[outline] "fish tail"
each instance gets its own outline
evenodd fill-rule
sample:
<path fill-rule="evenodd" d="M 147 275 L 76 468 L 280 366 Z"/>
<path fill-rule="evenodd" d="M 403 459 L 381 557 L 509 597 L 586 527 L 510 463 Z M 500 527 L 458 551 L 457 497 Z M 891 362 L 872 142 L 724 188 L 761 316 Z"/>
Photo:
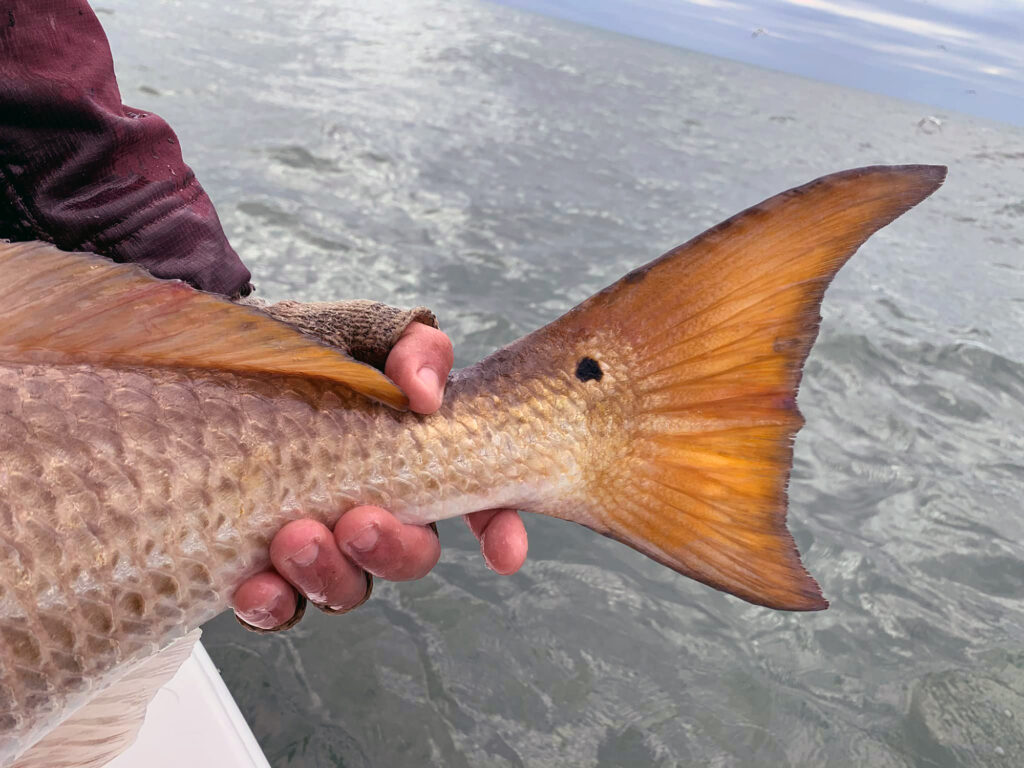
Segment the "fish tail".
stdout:
<path fill-rule="evenodd" d="M 828 605 L 814 579 L 805 570 L 785 521 L 794 436 L 803 422 L 795 401 L 803 364 L 819 329 L 821 300 L 830 280 L 870 235 L 937 190 L 946 174 L 940 166 L 866 167 L 831 175 L 776 196 L 732 218 L 620 280 L 548 327 L 576 345 L 577 377 L 597 392 L 604 386 L 615 396 L 588 406 L 598 420 L 609 407 L 622 409 L 620 450 L 600 454 L 615 457 L 592 469 L 587 489 L 588 509 L 573 519 L 621 541 L 688 576 L 757 604 L 784 610 L 821 610 Z"/>

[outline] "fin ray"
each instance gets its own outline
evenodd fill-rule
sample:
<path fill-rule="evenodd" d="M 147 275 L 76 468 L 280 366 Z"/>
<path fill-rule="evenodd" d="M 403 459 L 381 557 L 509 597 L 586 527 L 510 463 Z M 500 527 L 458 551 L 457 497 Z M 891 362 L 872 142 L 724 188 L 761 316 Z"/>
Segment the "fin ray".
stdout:
<path fill-rule="evenodd" d="M 202 632 L 197 629 L 171 643 L 161 651 L 133 667 L 117 681 L 99 693 L 17 759 L 11 768 L 101 768 L 134 743 L 145 717 L 148 706 L 160 688 L 168 682 L 190 655 Z"/>
<path fill-rule="evenodd" d="M 0 360 L 29 361 L 56 355 L 55 361 L 166 367 L 189 367 L 249 373 L 270 373 L 324 378 L 341 383 L 359 392 L 403 411 L 408 403 L 403 392 L 381 372 L 252 308 L 232 303 L 223 298 L 195 290 L 181 282 L 156 279 L 134 264 L 116 264 L 95 254 L 67 253 L 45 243 L 0 243 L 0 271 L 5 277 L 0 289 Z"/>
<path fill-rule="evenodd" d="M 787 610 L 818 610 L 828 606 L 816 582 L 806 573 L 785 522 L 793 437 L 804 421 L 794 402 L 804 361 L 818 333 L 820 303 L 831 278 L 869 236 L 935 191 L 945 177 L 945 168 L 935 166 L 867 167 L 828 176 L 764 201 L 673 250 L 589 299 L 556 323 L 567 337 L 591 338 L 591 329 L 614 328 L 616 345 L 626 351 L 632 413 L 624 455 L 595 474 L 590 491 L 593 506 L 579 517 L 584 523 L 693 578 L 754 603 Z"/>

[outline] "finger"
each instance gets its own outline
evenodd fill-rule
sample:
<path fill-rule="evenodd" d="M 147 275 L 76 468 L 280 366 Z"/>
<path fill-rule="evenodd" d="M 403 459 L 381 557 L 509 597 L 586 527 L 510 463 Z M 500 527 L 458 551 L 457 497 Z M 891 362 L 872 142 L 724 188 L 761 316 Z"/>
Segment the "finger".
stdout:
<path fill-rule="evenodd" d="M 526 530 L 518 513 L 514 509 L 482 510 L 465 516 L 466 522 L 480 542 L 483 556 L 488 567 L 501 575 L 509 575 L 519 570 L 525 561 L 528 549 L 528 540 Z"/>
<path fill-rule="evenodd" d="M 405 581 L 421 578 L 431 570 L 440 557 L 440 546 L 437 536 L 429 527 L 402 524 L 390 513 L 378 507 L 366 506 L 352 509 L 343 516 L 335 526 L 334 535 L 338 545 L 343 553 L 354 562 L 377 577 L 393 581 Z"/>
<path fill-rule="evenodd" d="M 338 610 L 355 606 L 364 598 L 367 588 L 366 577 L 362 570 L 342 555 L 330 530 L 322 524 L 313 520 L 306 519 L 291 522 L 282 528 L 271 542 L 270 551 L 271 560 L 280 575 L 286 579 L 312 602 Z"/>
<path fill-rule="evenodd" d="M 278 574 L 268 571 L 256 575 L 245 581 L 236 591 L 233 597 L 233 603 L 236 614 L 247 623 L 263 629 L 272 629 L 283 625 L 294 616 L 297 604 L 295 592 L 292 586 Z"/>
<path fill-rule="evenodd" d="M 385 372 L 408 396 L 411 410 L 419 413 L 428 414 L 437 410 L 442 402 L 445 384 L 454 361 L 452 344 L 449 337 L 439 330 L 414 321 L 406 329 L 389 354 L 385 366 Z"/>

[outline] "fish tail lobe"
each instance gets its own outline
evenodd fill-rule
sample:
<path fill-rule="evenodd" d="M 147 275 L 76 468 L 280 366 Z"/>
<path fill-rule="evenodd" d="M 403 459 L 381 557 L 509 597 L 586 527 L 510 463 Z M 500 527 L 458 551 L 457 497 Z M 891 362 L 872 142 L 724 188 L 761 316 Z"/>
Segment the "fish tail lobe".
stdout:
<path fill-rule="evenodd" d="M 586 512 L 573 519 L 625 543 L 687 576 L 756 604 L 784 610 L 821 610 L 828 606 L 816 581 L 806 572 L 785 521 L 794 436 L 803 422 L 795 401 L 803 364 L 818 332 L 820 304 L 829 281 L 869 236 L 939 188 L 946 168 L 931 166 L 866 167 L 831 175 L 776 196 L 732 218 L 629 275 L 564 316 L 559 332 L 567 339 L 583 339 L 576 352 L 600 346 L 576 372 L 584 387 L 619 386 L 614 397 L 621 408 L 621 444 L 616 456 L 591 473 Z"/>

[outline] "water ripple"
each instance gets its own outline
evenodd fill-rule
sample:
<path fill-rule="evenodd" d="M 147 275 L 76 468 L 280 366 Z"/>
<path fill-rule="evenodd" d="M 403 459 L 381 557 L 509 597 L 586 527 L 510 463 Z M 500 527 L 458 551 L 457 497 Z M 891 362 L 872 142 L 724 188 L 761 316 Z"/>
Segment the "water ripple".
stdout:
<path fill-rule="evenodd" d="M 286 639 L 243 636 L 229 617 L 208 624 L 205 640 L 274 766 L 670 766 L 1006 766 L 1024 764 L 1024 514 L 1024 291 L 1022 287 L 1021 130 L 950 115 L 936 133 L 919 132 L 920 107 L 561 23 L 470 0 L 404 0 L 398 4 L 316 0 L 284 9 L 251 0 L 174 4 L 176 24 L 166 25 L 164 6 L 118 1 L 106 16 L 123 90 L 168 118 L 264 296 L 321 299 L 363 296 L 436 309 L 464 364 L 537 327 L 639 264 L 764 197 L 828 171 L 880 162 L 942 162 L 952 167 L 943 191 L 871 240 L 828 290 L 821 336 L 808 363 L 799 402 L 808 422 L 797 438 L 789 521 L 806 561 L 833 604 L 823 615 L 769 613 L 690 582 L 625 548 L 559 521 L 528 519 L 532 557 L 521 574 L 503 579 L 484 569 L 476 543 L 459 522 L 441 526 L 445 555 L 431 577 L 412 584 L 381 585 L 369 605 L 342 619 L 313 615 Z"/>

